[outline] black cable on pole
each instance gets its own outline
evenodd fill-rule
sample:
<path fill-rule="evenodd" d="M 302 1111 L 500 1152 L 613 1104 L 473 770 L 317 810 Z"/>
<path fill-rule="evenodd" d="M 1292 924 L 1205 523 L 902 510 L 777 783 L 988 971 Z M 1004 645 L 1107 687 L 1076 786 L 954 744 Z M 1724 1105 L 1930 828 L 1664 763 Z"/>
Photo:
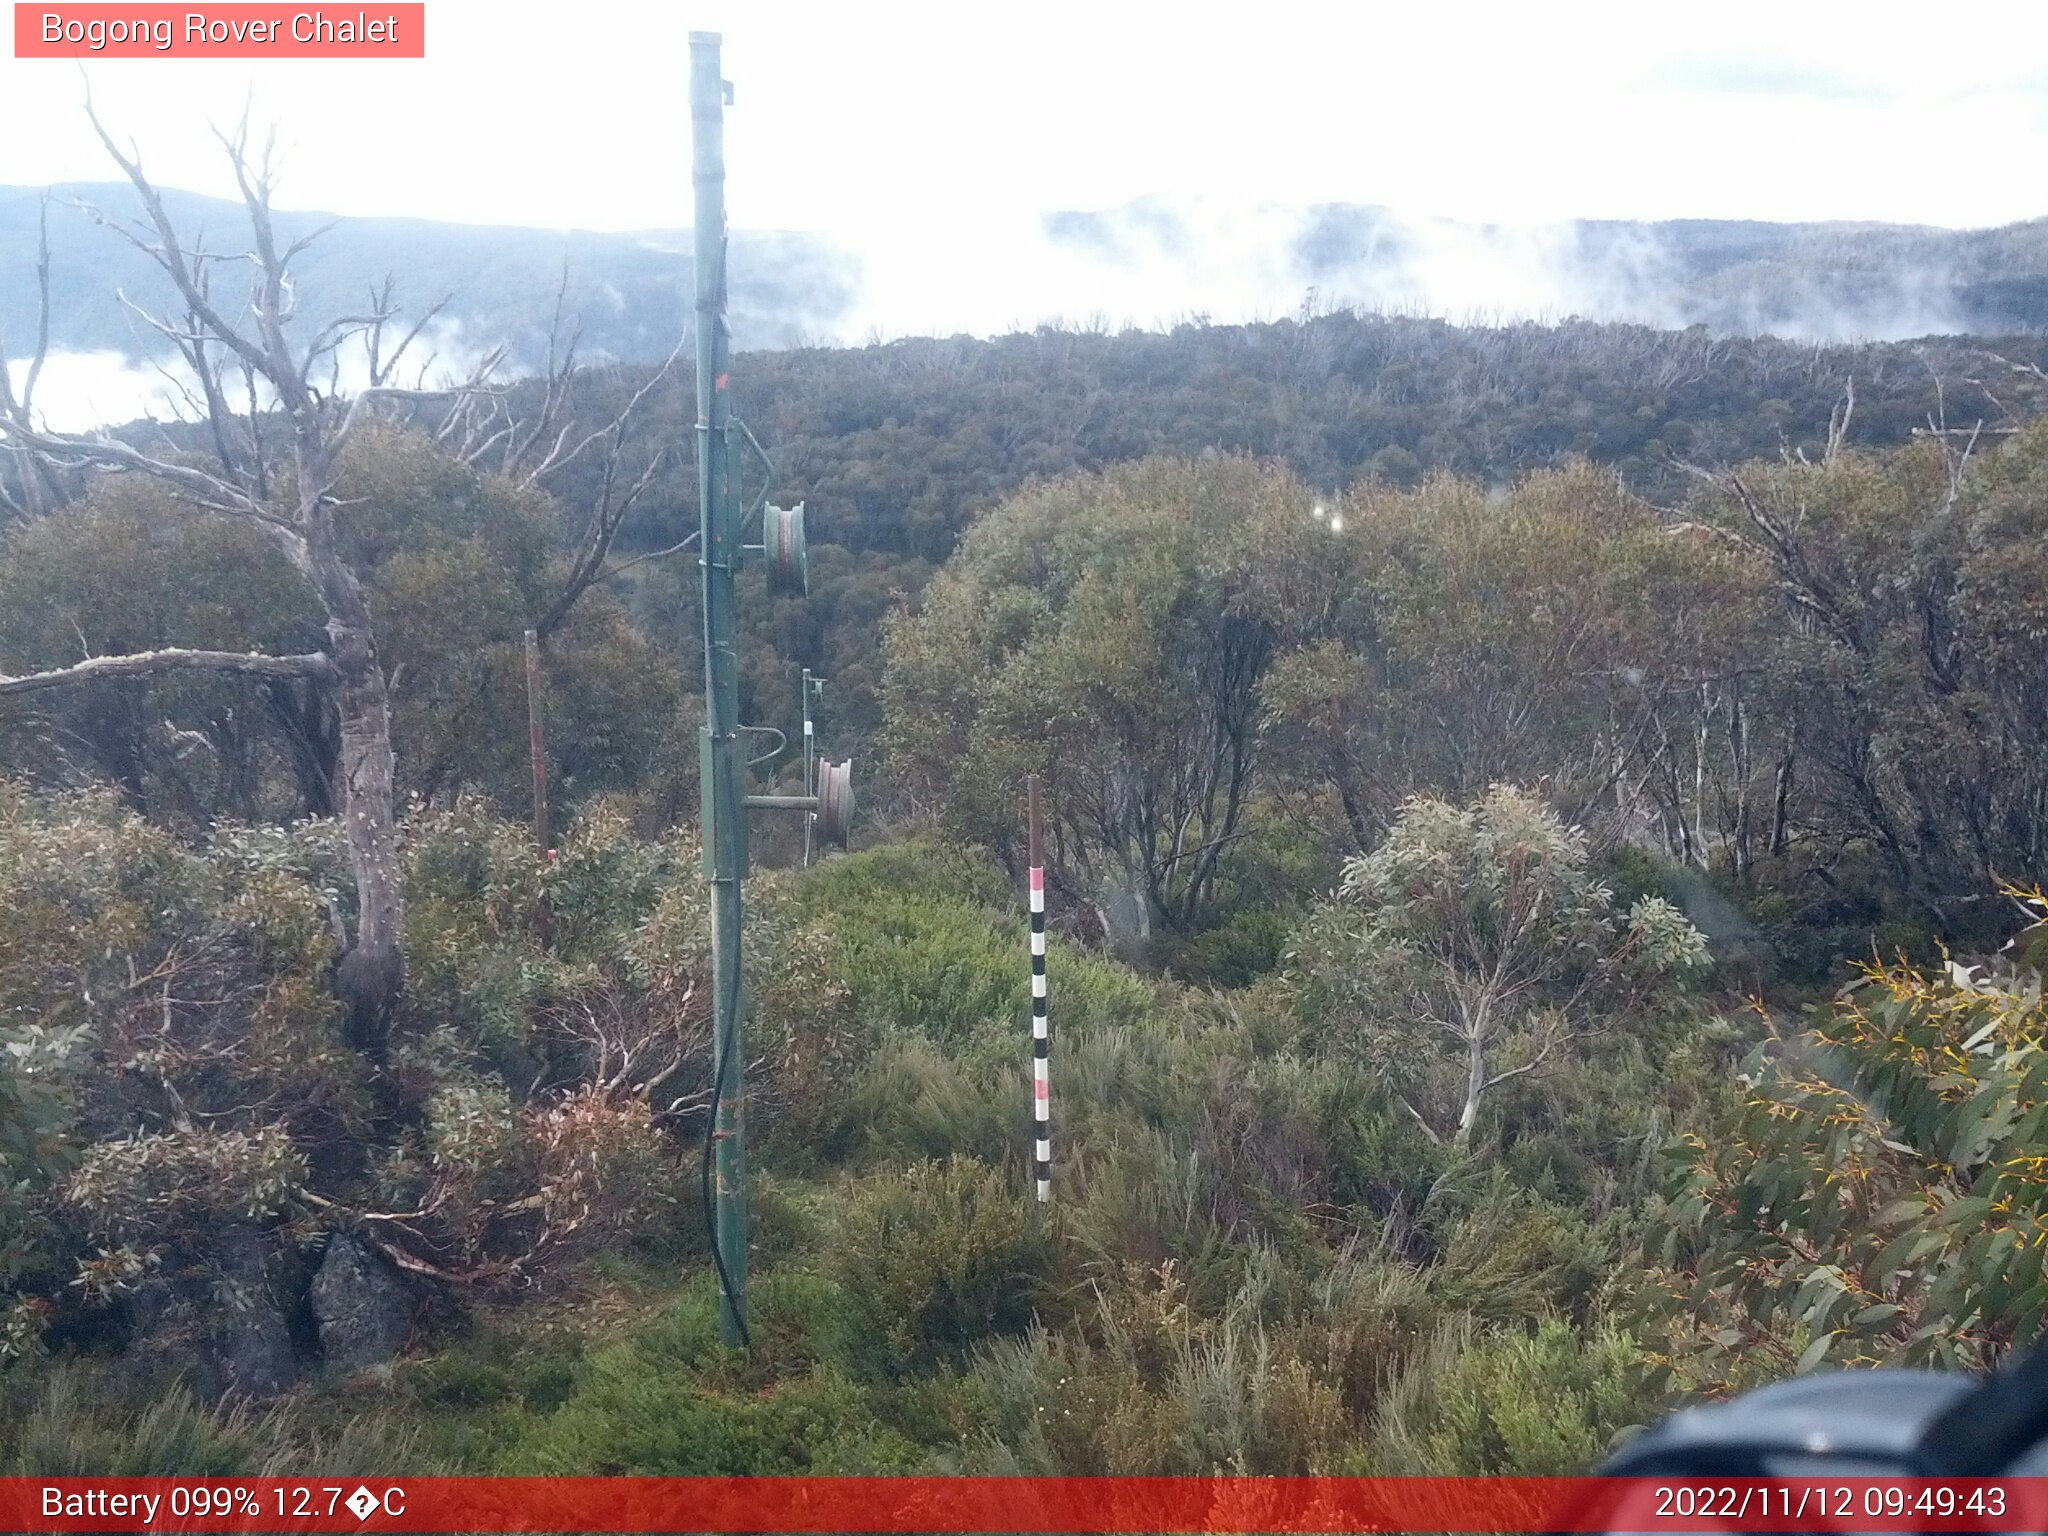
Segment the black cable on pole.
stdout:
<path fill-rule="evenodd" d="M 750 1336 L 742 1307 L 720 1246 L 713 1192 L 713 1163 L 716 1135 L 717 1110 L 726 1088 L 733 1042 L 728 1035 L 716 1041 L 711 1104 L 707 1109 L 702 1147 L 701 1178 L 702 1210 L 719 1286 L 737 1325 L 741 1347 L 750 1348 Z M 739 1010 L 734 1008 L 732 1022 L 736 1024 Z"/>

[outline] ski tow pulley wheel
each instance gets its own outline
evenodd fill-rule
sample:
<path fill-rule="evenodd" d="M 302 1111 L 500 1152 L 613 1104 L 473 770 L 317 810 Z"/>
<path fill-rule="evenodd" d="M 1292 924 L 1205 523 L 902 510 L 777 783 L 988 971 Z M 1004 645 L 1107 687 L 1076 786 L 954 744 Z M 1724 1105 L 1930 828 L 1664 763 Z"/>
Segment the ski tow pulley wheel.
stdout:
<path fill-rule="evenodd" d="M 785 508 L 769 505 L 764 508 L 763 539 L 769 592 L 776 596 L 808 596 L 807 555 L 803 505 L 800 501 L 795 507 Z"/>
<path fill-rule="evenodd" d="M 851 764 L 850 760 L 841 763 L 821 762 L 818 767 L 816 826 L 820 836 L 826 840 L 844 846 L 848 841 L 854 808 Z"/>

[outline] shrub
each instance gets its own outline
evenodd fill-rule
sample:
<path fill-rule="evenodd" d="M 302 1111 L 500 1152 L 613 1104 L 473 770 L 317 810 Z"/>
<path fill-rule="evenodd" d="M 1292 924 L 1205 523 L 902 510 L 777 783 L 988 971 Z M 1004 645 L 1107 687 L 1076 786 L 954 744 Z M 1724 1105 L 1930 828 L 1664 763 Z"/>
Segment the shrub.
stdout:
<path fill-rule="evenodd" d="M 1031 1321 L 1037 1274 L 1047 1255 L 1040 1217 L 1025 1196 L 1021 1176 L 1008 1179 L 973 1158 L 956 1156 L 874 1176 L 856 1189 L 835 1231 L 829 1266 L 872 1342 L 870 1363 L 886 1375 L 905 1375 L 962 1355 L 970 1346 L 991 1335 L 1021 1331 Z"/>
<path fill-rule="evenodd" d="M 1592 871 L 1586 839 L 1527 792 L 1503 784 L 1467 807 L 1421 798 L 1411 799 L 1379 848 L 1347 862 L 1337 898 L 1316 908 L 1293 950 L 1294 983 L 1307 1015 L 1321 1024 L 1329 1047 L 1354 1052 L 1381 1073 L 1433 1135 L 1463 1145 L 1471 1140 L 1484 1094 L 1518 1077 L 1556 1066 L 1617 1021 L 1641 1011 L 1674 983 L 1707 967 L 1706 941 L 1684 916 L 1660 897 L 1642 896 L 1623 914 Z"/>
<path fill-rule="evenodd" d="M 622 1351 L 600 1351 L 590 1359 L 577 1392 L 531 1428 L 502 1466 L 520 1475 L 745 1476 L 799 1473 L 879 1473 L 915 1470 L 923 1458 L 915 1447 L 885 1426 L 871 1411 L 860 1388 L 834 1370 L 824 1368 L 756 1393 L 708 1390 Z"/>
<path fill-rule="evenodd" d="M 1213 1159 L 1205 1161 L 1185 1140 L 1164 1131 L 1145 1128 L 1103 1147 L 1075 1149 L 1066 1162 L 1064 1216 L 1075 1249 L 1098 1284 L 1133 1262 L 1153 1267 L 1172 1260 L 1195 1305 L 1208 1312 L 1221 1308 L 1235 1289 L 1243 1259 L 1241 1235 L 1217 1220 L 1214 1214 L 1226 1194 Z"/>
<path fill-rule="evenodd" d="M 585 1085 L 545 1110 L 529 1112 L 526 1127 L 538 1168 L 540 1212 L 548 1230 L 580 1248 L 629 1241 L 649 1234 L 664 1224 L 674 1204 L 680 1176 L 676 1158 L 650 1122 L 647 1101 Z"/>
<path fill-rule="evenodd" d="M 727 1350 L 720 1342 L 715 1286 L 701 1281 L 654 1319 L 592 1349 L 576 1369 L 571 1387 L 539 1412 L 513 1412 L 496 1438 L 495 1461 L 501 1469 L 523 1475 L 750 1475 L 797 1472 L 879 1472 L 916 1470 L 922 1459 L 917 1449 L 882 1421 L 869 1397 L 839 1363 L 853 1328 L 845 1302 L 827 1278 L 800 1272 L 769 1271 L 749 1286 L 751 1350 Z"/>
<path fill-rule="evenodd" d="M 252 1133 L 192 1128 L 97 1143 L 87 1150 L 65 1189 L 67 1199 L 84 1213 L 94 1237 L 104 1241 L 152 1243 L 184 1236 L 213 1225 L 270 1221 L 281 1215 L 300 1192 L 307 1175 L 307 1163 L 281 1128 L 267 1127 Z"/>
<path fill-rule="evenodd" d="M 1157 1266 L 1132 1265 L 1096 1286 L 1096 1314 L 1079 1330 L 1054 1334 L 1037 1327 L 1023 1338 L 993 1342 L 979 1351 L 965 1385 L 998 1449 L 979 1458 L 993 1470 L 1084 1475 L 1244 1474 L 1299 1475 L 1334 1471 L 1345 1446 L 1350 1421 L 1337 1384 L 1298 1353 L 1295 1336 L 1274 1331 L 1258 1319 L 1262 1288 L 1251 1265 L 1244 1288 L 1217 1315 L 1197 1307 L 1172 1260 Z"/>
<path fill-rule="evenodd" d="M 1375 1420 L 1367 1465 L 1380 1475 L 1559 1476 L 1584 1474 L 1594 1468 L 1623 1429 L 1642 1422 L 1657 1406 L 1640 1392 L 1641 1354 L 1628 1336 L 1604 1331 L 1581 1335 L 1562 1322 L 1547 1319 L 1532 1332 L 1475 1333 L 1462 1321 L 1443 1326 L 1387 1395 Z"/>
<path fill-rule="evenodd" d="M 1665 1196 L 1646 1245 L 1655 1272 L 1646 1292 L 1650 1326 L 1665 1337 L 1665 1361 L 1686 1384 L 1713 1388 L 1748 1357 L 1769 1356 L 1782 1371 L 1832 1364 L 1906 1363 L 1980 1366 L 2039 1337 L 2048 1308 L 2042 1229 L 2047 1223 L 2048 1015 L 2038 975 L 1988 975 L 1956 964 L 1933 973 L 1902 962 L 1867 966 L 1861 980 L 1811 1012 L 1806 1033 L 1768 1041 L 1743 1068 L 1744 1100 L 1711 1134 L 1688 1133 L 1668 1148 Z"/>
<path fill-rule="evenodd" d="M 417 812 L 406 828 L 406 1016 L 421 1029 L 444 1029 L 492 1062 L 517 1067 L 523 1063 L 533 1013 L 558 975 L 540 962 L 537 926 L 541 919 L 542 859 L 523 830 L 468 806 L 445 812 Z"/>
<path fill-rule="evenodd" d="M 1191 985 L 1238 989 L 1279 967 L 1297 917 L 1294 913 L 1275 907 L 1243 907 L 1200 930 L 1163 935 L 1153 943 L 1152 959 L 1159 967 Z"/>
<path fill-rule="evenodd" d="M 48 1196 L 53 1187 L 76 1166 L 77 1149 L 73 1134 L 77 1108 L 77 1073 L 86 1026 L 81 1024 L 51 1029 L 37 1025 L 0 1030 L 0 1298 L 7 1287 L 51 1262 Z M 14 1315 L 12 1324 L 0 1325 L 0 1360 L 20 1352 L 33 1319 L 26 1310 Z"/>
<path fill-rule="evenodd" d="M 166 954 L 208 928 L 210 884 L 204 863 L 159 829 L 149 827 L 105 792 L 41 797 L 0 781 L 0 913 L 0 1025 L 104 1023 L 119 1013 L 138 977 L 150 975 Z"/>
<path fill-rule="evenodd" d="M 899 1163 L 963 1153 L 999 1166 L 1020 1166 L 1027 1153 L 1026 1086 L 1019 1062 L 1007 1074 L 987 1071 L 948 1055 L 924 1036 L 895 1032 L 885 1035 L 872 1056 L 852 1076 L 838 1102 L 838 1118 L 815 1148 L 820 1154 L 850 1160 Z"/>
<path fill-rule="evenodd" d="M 947 875 L 944 866 L 962 856 L 942 854 L 938 883 L 909 879 L 913 867 L 889 849 L 828 862 L 791 885 L 790 904 L 837 944 L 836 976 L 856 1011 L 876 1029 L 897 1028 L 919 1032 L 951 1050 L 968 1048 L 985 1032 L 1026 1028 L 1029 1016 L 1028 925 L 1021 897 L 977 874 Z M 1053 942 L 1048 953 L 1048 980 L 1060 1029 L 1081 1031 L 1137 1021 L 1153 1003 L 1153 988 L 1126 968 L 1071 944 Z"/>
<path fill-rule="evenodd" d="M 996 908 L 1016 898 L 1010 884 L 994 861 L 980 850 L 927 837 L 910 837 L 881 847 L 823 861 L 804 874 L 798 888 L 803 909 L 811 915 L 856 911 L 877 901 L 914 897 Z"/>

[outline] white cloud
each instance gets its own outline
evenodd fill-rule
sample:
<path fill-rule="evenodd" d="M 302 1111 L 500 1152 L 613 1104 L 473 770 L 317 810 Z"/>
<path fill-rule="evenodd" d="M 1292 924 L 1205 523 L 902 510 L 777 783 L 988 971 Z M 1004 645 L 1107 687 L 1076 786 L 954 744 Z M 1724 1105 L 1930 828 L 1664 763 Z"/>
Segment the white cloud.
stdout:
<path fill-rule="evenodd" d="M 60 431 L 88 431 L 100 425 L 150 418 L 163 421 L 194 418 L 194 376 L 174 354 L 159 361 L 138 361 L 115 351 L 52 351 L 37 378 L 33 407 L 41 426 Z M 438 389 L 469 378 L 489 352 L 466 337 L 458 321 L 435 321 L 424 329 L 407 354 L 401 384 Z M 338 357 L 338 388 L 344 394 L 356 392 L 369 381 L 367 350 L 358 342 L 344 347 Z M 28 359 L 5 360 L 17 392 L 26 380 Z M 518 370 L 501 367 L 495 377 L 514 378 Z M 258 399 L 267 407 L 272 398 L 266 391 Z M 231 392 L 231 403 L 240 406 L 242 400 Z"/>
<path fill-rule="evenodd" d="M 111 123 L 144 139 L 153 170 L 169 184 L 227 191 L 204 121 L 232 119 L 252 88 L 257 116 L 277 118 L 288 155 L 287 206 L 615 230 L 688 222 L 687 32 L 722 26 L 737 97 L 729 133 L 735 223 L 819 229 L 933 209 L 1100 207 L 1152 192 L 1205 193 L 1236 201 L 1366 201 L 1479 220 L 1552 221 L 1573 217 L 1858 217 L 1973 225 L 2042 212 L 2037 187 L 2007 170 L 2048 156 L 2039 82 L 2048 68 L 2048 10 L 2029 0 L 1994 0 L 1973 8 L 1968 26 L 1929 25 L 1924 7 L 1811 1 L 1655 8 L 1633 3 L 1340 5 L 1274 0 L 1247 14 L 1171 3 L 1043 1 L 1027 9 L 924 3 L 645 4 L 627 0 L 432 0 L 425 61 L 96 61 L 84 68 Z M 107 163 L 80 116 L 81 70 L 67 61 L 0 59 L 0 182 L 104 178 Z"/>
<path fill-rule="evenodd" d="M 628 0 L 430 0 L 428 57 L 421 61 L 0 61 L 0 184 L 106 179 L 110 167 L 78 108 L 86 78 L 116 133 L 140 138 L 150 172 L 167 185 L 233 192 L 205 124 L 252 112 L 279 125 L 285 207 L 555 227 L 648 231 L 689 222 L 687 33 L 722 28 L 737 101 L 727 117 L 731 221 L 738 227 L 816 230 L 860 258 L 864 300 L 840 337 L 1028 325 L 1048 318 L 1153 324 L 1197 313 L 1234 318 L 1290 312 L 1309 285 L 1291 250 L 1301 205 L 1344 201 L 1396 208 L 1404 258 L 1392 267 L 1324 274 L 1321 298 L 1442 313 L 1595 314 L 1670 321 L 1655 250 L 1623 248 L 1578 261 L 1572 218 L 1882 219 L 1969 227 L 2048 213 L 2038 181 L 2010 170 L 2048 159 L 2048 9 L 2031 0 L 1987 0 L 1964 27 L 1933 26 L 1901 0 L 1734 0 L 1707 10 L 1594 0 L 1552 6 L 1449 0 L 1426 6 L 1271 0 L 1250 13 L 1147 1 L 1042 0 L 1027 10 L 939 3 L 691 3 L 663 8 Z M 1157 193 L 1187 211 L 1190 239 L 1174 250 L 1142 239 L 1108 263 L 1044 235 L 1047 211 L 1119 207 Z M 156 375 L 96 354 L 54 368 L 45 394 L 99 413 L 160 398 Z M 1939 320 L 1939 295 L 1902 297 L 1899 326 Z"/>

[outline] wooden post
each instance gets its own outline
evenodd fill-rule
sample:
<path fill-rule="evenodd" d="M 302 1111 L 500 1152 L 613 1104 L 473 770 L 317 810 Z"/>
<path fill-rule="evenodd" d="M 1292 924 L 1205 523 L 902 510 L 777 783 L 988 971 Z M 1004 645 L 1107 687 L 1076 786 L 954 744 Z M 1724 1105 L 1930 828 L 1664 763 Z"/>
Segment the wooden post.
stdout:
<path fill-rule="evenodd" d="M 535 629 L 529 628 L 524 631 L 525 658 L 532 778 L 534 832 L 537 844 L 545 857 L 551 852 L 543 711 L 543 698 L 538 635 Z"/>

